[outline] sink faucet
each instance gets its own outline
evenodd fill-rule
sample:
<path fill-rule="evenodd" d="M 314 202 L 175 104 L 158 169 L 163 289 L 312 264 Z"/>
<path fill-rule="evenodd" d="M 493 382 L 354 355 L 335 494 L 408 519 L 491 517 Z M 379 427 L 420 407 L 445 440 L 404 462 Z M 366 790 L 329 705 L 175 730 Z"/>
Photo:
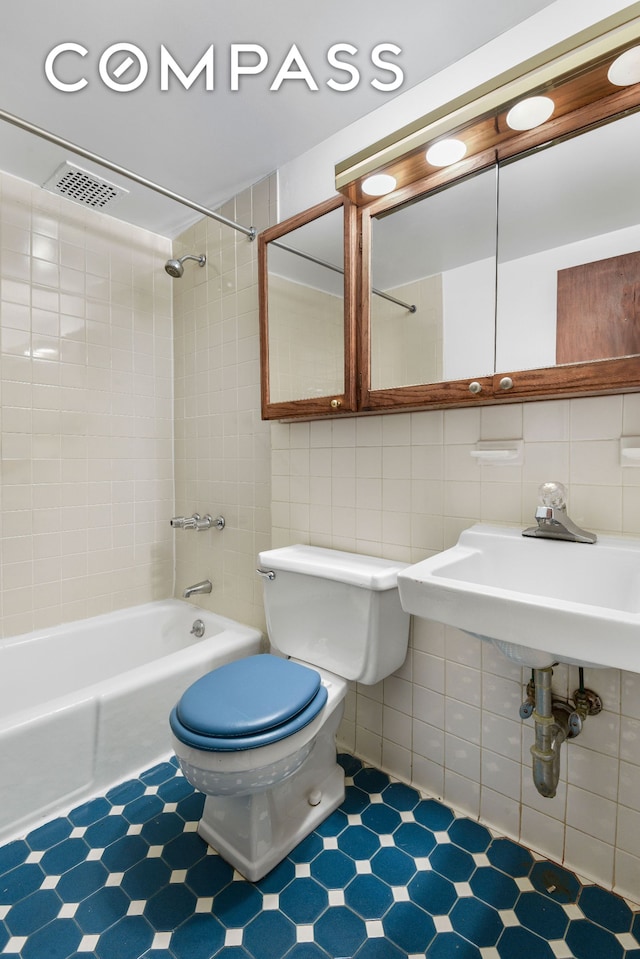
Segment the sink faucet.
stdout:
<path fill-rule="evenodd" d="M 212 582 L 208 579 L 188 587 L 183 592 L 183 597 L 187 599 L 196 594 L 207 594 L 212 592 Z"/>
<path fill-rule="evenodd" d="M 535 512 L 536 525 L 525 529 L 521 535 L 525 536 L 556 539 L 582 543 L 594 544 L 597 540 L 597 535 L 578 526 L 568 517 L 566 510 L 566 489 L 560 482 L 546 482 L 539 487 L 540 503 Z"/>

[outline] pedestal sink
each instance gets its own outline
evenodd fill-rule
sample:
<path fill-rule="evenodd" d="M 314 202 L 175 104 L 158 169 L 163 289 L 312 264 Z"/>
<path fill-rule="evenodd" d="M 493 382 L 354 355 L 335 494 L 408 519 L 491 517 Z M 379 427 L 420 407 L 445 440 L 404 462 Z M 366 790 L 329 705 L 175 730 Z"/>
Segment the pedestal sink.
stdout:
<path fill-rule="evenodd" d="M 556 661 L 625 669 L 640 673 L 640 539 L 602 535 L 594 545 L 522 536 L 522 530 L 479 523 L 461 533 L 457 545 L 407 568 L 397 576 L 401 602 L 407 612 L 453 626 L 492 642 L 508 657 L 530 668 L 545 668 Z"/>

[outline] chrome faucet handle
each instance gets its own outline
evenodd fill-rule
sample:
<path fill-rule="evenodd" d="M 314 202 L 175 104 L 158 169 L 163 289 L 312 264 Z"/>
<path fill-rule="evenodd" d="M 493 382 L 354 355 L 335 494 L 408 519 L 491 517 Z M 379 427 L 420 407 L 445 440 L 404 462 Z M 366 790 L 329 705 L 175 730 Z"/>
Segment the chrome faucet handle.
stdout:
<path fill-rule="evenodd" d="M 194 521 L 194 526 L 189 528 L 193 528 L 197 531 L 208 530 L 211 526 L 213 521 L 210 515 L 206 514 L 202 518 L 199 513 L 194 513 L 192 517 Z"/>
<path fill-rule="evenodd" d="M 198 514 L 194 514 L 194 519 L 196 519 L 196 530 L 200 531 L 214 528 L 220 530 L 224 529 L 226 524 L 224 517 L 220 515 L 213 519 L 210 514 L 205 514 L 202 518 Z"/>
<path fill-rule="evenodd" d="M 224 529 L 225 525 L 225 521 L 224 517 L 220 515 L 213 519 L 209 513 L 202 516 L 196 512 L 190 517 L 185 517 L 181 516 L 173 517 L 170 521 L 170 525 L 174 528 L 180 529 L 201 531 L 213 528 L 220 530 Z"/>
<path fill-rule="evenodd" d="M 193 517 L 176 516 L 171 519 L 170 522 L 171 527 L 177 529 L 191 529 L 195 528 L 195 523 Z"/>
<path fill-rule="evenodd" d="M 551 481 L 541 484 L 538 491 L 540 505 L 557 509 L 566 509 L 567 491 L 563 484 L 556 481 Z"/>

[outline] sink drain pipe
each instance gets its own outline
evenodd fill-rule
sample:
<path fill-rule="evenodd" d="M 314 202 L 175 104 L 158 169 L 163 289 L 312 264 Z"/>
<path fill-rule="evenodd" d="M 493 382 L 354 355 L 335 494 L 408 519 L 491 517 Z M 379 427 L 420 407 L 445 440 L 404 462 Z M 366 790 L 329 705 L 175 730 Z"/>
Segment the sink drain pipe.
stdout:
<path fill-rule="evenodd" d="M 533 760 L 533 781 L 539 793 L 547 799 L 555 796 L 559 779 L 561 746 L 569 734 L 568 712 L 563 708 L 561 703 L 554 703 L 552 689 L 552 679 L 553 671 L 551 667 L 534 669 L 535 703 L 533 714 L 535 726 L 535 743 L 530 747 Z"/>
<path fill-rule="evenodd" d="M 532 669 L 532 678 L 527 689 L 527 697 L 520 708 L 520 715 L 523 719 L 533 716 L 535 727 L 535 741 L 531 747 L 533 780 L 537 790 L 545 798 L 553 798 L 556 794 L 560 770 L 560 754 L 562 743 L 579 735 L 586 717 L 596 715 L 603 709 L 602 701 L 596 692 L 584 688 L 583 669 L 580 667 L 580 688 L 574 692 L 574 703 L 554 698 L 552 690 L 553 668 L 549 667 Z"/>

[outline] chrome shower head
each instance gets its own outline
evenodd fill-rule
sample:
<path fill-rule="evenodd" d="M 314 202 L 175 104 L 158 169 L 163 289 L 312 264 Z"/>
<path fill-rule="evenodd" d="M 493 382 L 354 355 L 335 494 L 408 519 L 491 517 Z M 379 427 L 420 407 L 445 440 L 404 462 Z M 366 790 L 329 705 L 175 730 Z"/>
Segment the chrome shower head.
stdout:
<path fill-rule="evenodd" d="M 170 258 L 165 264 L 165 270 L 171 277 L 176 278 L 182 277 L 184 270 L 183 264 L 185 260 L 196 260 L 201 268 L 206 264 L 206 255 L 196 255 L 188 254 L 178 259 L 174 258 Z"/>

